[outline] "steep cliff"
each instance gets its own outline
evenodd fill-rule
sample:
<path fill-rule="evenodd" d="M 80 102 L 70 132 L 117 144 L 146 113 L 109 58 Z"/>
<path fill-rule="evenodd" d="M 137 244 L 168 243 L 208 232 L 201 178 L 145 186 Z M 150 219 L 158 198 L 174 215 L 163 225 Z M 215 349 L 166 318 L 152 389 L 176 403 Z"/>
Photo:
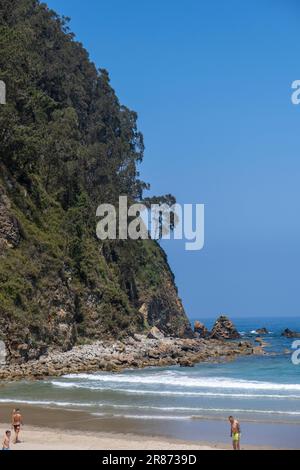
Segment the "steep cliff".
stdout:
<path fill-rule="evenodd" d="M 87 53 L 70 32 L 65 19 L 60 18 L 37 0 L 0 0 L 0 79 L 7 84 L 7 104 L 0 107 L 0 338 L 5 341 L 10 361 L 24 361 L 38 357 L 51 349 L 68 350 L 73 346 L 97 339 L 121 338 L 136 332 L 145 332 L 155 325 L 166 334 L 180 337 L 191 336 L 192 332 L 177 291 L 165 254 L 155 241 L 112 241 L 100 242 L 96 237 L 96 207 L 103 202 L 116 204 L 120 195 L 127 195 L 130 201 L 142 200 L 143 192 L 149 186 L 139 180 L 138 165 L 142 162 L 144 149 L 143 138 L 136 125 L 137 115 L 120 104 L 110 84 L 108 73 L 104 70 L 97 71 L 89 59 Z"/>

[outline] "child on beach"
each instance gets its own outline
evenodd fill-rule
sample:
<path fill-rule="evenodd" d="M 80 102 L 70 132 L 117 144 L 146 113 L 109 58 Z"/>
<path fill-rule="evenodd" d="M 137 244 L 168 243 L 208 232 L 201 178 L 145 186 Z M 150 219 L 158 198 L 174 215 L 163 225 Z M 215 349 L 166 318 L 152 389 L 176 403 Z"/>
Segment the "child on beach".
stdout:
<path fill-rule="evenodd" d="M 3 442 L 2 446 L 2 450 L 5 451 L 11 450 L 10 449 L 10 443 L 11 435 L 11 431 L 6 431 Z"/>

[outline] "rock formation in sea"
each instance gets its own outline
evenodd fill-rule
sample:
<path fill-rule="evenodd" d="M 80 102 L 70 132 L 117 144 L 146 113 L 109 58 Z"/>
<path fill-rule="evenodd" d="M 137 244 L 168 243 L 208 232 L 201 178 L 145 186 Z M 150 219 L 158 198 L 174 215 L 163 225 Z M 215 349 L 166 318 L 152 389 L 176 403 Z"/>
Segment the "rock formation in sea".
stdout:
<path fill-rule="evenodd" d="M 286 329 L 282 332 L 281 336 L 288 338 L 300 338 L 300 333 L 298 332 L 293 331 L 287 328 L 288 329 Z"/>
<path fill-rule="evenodd" d="M 241 336 L 238 332 L 232 321 L 227 317 L 225 316 L 220 316 L 215 323 L 210 336 L 212 339 L 225 340 L 230 340 L 239 339 Z"/>
<path fill-rule="evenodd" d="M 256 334 L 262 335 L 266 335 L 269 334 L 269 330 L 268 332 L 267 328 L 263 328 L 265 327 L 261 328 L 260 328 L 256 330 Z"/>
<path fill-rule="evenodd" d="M 210 336 L 210 332 L 209 331 L 204 324 L 199 321 L 195 321 L 194 326 L 194 330 L 196 337 L 203 338 L 207 338 Z"/>

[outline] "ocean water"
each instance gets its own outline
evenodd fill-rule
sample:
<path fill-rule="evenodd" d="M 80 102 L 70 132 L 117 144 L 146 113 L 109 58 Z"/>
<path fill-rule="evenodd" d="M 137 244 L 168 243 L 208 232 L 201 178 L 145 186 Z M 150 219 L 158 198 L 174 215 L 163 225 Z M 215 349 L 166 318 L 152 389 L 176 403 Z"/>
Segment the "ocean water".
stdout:
<path fill-rule="evenodd" d="M 36 382 L 11 383 L 0 388 L 0 402 L 5 403 L 19 404 L 23 403 L 87 411 L 94 418 L 99 420 L 99 429 L 103 420 L 127 421 L 131 423 L 130 430 L 141 429 L 141 422 L 152 423 L 152 429 L 160 429 L 164 435 L 164 427 L 159 423 L 167 423 L 168 435 L 173 427 L 177 429 L 176 437 L 187 438 L 198 437 L 201 420 L 218 420 L 223 421 L 230 415 L 237 416 L 242 422 L 295 425 L 296 439 L 300 441 L 300 367 L 293 364 L 291 358 L 293 340 L 281 337 L 281 333 L 286 327 L 300 332 L 300 319 L 296 318 L 273 319 L 269 318 L 253 318 L 249 319 L 236 319 L 235 323 L 244 339 L 256 338 L 255 329 L 265 327 L 271 332 L 263 338 L 268 344 L 266 351 L 271 355 L 263 356 L 242 357 L 230 362 L 214 364 L 208 363 L 200 364 L 193 368 L 150 368 L 143 370 L 129 370 L 118 374 L 103 373 L 73 375 Z M 206 325 L 211 328 L 212 320 L 207 320 Z"/>

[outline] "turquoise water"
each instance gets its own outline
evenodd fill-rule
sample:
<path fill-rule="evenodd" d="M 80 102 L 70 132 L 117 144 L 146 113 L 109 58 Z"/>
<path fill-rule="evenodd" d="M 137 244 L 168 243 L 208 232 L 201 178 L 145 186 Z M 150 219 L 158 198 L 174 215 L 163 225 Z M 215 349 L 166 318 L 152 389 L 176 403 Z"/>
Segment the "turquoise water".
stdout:
<path fill-rule="evenodd" d="M 16 384 L 9 384 L 1 388 L 0 402 L 23 403 L 87 410 L 93 417 L 135 421 L 173 422 L 182 427 L 186 435 L 193 429 L 197 420 L 210 419 L 225 420 L 230 413 L 244 421 L 270 423 L 300 424 L 300 366 L 293 365 L 291 358 L 293 340 L 281 337 L 280 334 L 286 327 L 300 331 L 300 319 L 252 319 L 234 320 L 244 339 L 253 339 L 257 336 L 253 331 L 258 328 L 265 327 L 271 332 L 263 338 L 269 344 L 266 350 L 272 355 L 243 357 L 231 362 L 216 364 L 200 364 L 193 368 L 151 368 L 143 370 L 129 370 L 118 374 L 104 373 L 71 375 L 60 378 L 50 379 L 34 383 L 24 382 Z M 207 321 L 207 326 L 211 326 L 211 321 Z"/>

